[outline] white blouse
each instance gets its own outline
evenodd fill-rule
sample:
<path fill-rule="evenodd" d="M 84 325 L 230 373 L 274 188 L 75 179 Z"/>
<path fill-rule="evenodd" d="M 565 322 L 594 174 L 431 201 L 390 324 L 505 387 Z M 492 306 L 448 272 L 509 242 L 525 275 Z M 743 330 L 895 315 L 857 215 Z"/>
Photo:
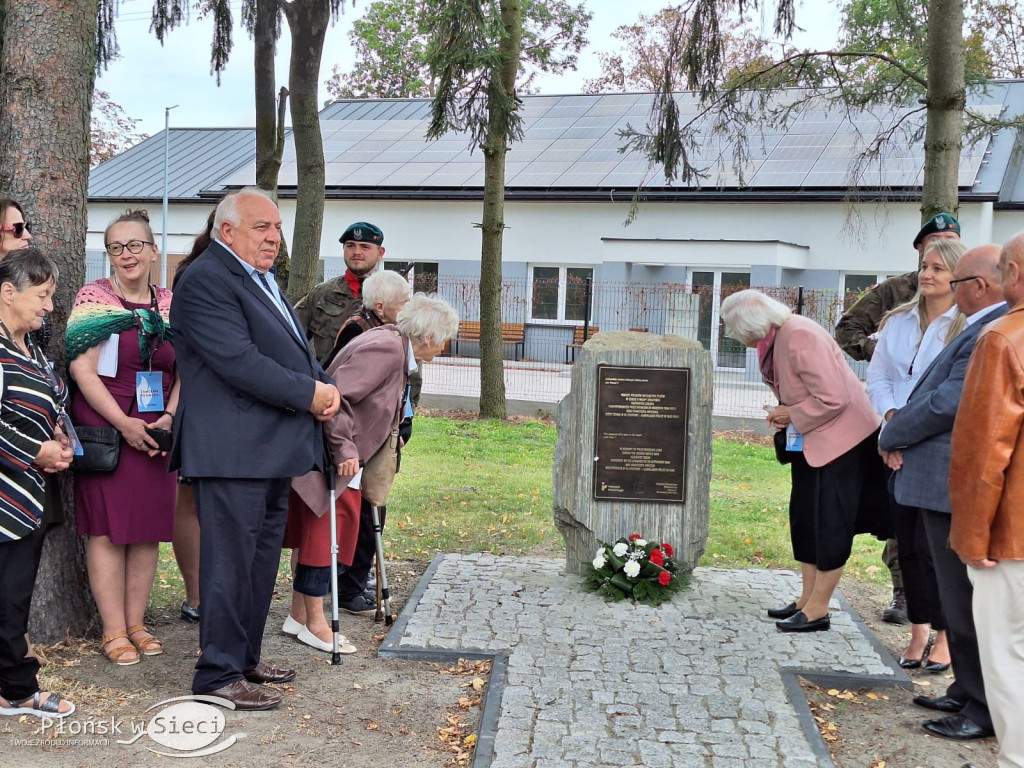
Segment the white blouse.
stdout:
<path fill-rule="evenodd" d="M 867 372 L 867 393 L 875 410 L 884 417 L 889 410 L 903 408 L 920 377 L 947 344 L 946 336 L 959 310 L 955 303 L 950 309 L 935 319 L 928 327 L 922 337 L 918 310 L 916 306 L 909 311 L 891 316 L 886 322 L 881 332 Z"/>

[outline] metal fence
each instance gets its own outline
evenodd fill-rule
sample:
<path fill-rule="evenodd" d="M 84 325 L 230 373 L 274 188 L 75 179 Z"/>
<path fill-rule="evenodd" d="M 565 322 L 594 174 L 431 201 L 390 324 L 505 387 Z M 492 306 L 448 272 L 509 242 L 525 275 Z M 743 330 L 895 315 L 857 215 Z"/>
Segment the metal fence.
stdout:
<path fill-rule="evenodd" d="M 507 399 L 556 404 L 569 391 L 572 363 L 579 342 L 595 333 L 607 331 L 629 331 L 679 335 L 699 341 L 711 353 L 714 363 L 715 415 L 760 417 L 773 396 L 761 381 L 755 353 L 724 334 L 719 316 L 720 301 L 735 291 L 750 287 L 742 284 L 697 286 L 675 283 L 627 283 L 572 281 L 504 280 L 502 292 L 502 320 L 505 324 L 504 371 Z M 424 367 L 424 392 L 431 394 L 479 396 L 479 343 L 462 339 L 451 343 L 445 354 Z M 774 286 L 757 288 L 832 331 L 843 310 L 856 297 L 838 292 Z M 435 291 L 451 303 L 463 321 L 479 322 L 479 282 L 473 279 L 440 277 L 435 284 L 417 286 Z M 867 366 L 849 360 L 862 379 Z"/>

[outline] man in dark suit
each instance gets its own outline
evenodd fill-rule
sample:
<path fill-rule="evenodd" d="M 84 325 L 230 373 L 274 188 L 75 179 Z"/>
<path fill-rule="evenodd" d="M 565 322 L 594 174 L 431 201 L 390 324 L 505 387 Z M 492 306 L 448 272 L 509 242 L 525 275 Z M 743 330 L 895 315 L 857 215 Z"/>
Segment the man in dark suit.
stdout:
<path fill-rule="evenodd" d="M 214 242 L 189 268 L 176 287 L 171 313 L 181 385 L 171 465 L 193 481 L 201 530 L 200 590 L 203 596 L 203 620 L 200 625 L 201 652 L 192 686 L 193 693 L 224 697 L 241 710 L 265 710 L 280 704 L 280 694 L 251 684 L 292 680 L 295 671 L 275 668 L 260 661 L 262 638 L 279 564 L 291 478 L 320 467 L 323 454 L 322 431 L 318 421 L 328 420 L 339 408 L 339 393 L 320 367 L 303 334 L 295 312 L 267 273 L 279 251 L 281 220 L 276 204 L 260 190 L 248 189 L 222 200 L 214 216 Z"/>
<path fill-rule="evenodd" d="M 1000 246 L 988 245 L 968 250 L 959 260 L 951 280 L 957 305 L 967 317 L 967 326 L 927 368 L 904 407 L 898 410 L 882 430 L 878 443 L 890 467 L 897 470 L 893 477 L 895 498 L 899 503 L 920 508 L 928 546 L 934 563 L 942 610 L 947 623 L 951 656 L 956 678 L 944 695 L 936 697 L 918 696 L 913 699 L 917 705 L 949 714 L 923 723 L 924 730 L 938 737 L 967 741 L 993 735 L 993 726 L 985 695 L 977 638 L 972 611 L 972 588 L 965 567 L 948 545 L 952 515 L 946 481 L 951 461 L 951 435 L 961 396 L 968 363 L 982 327 L 1007 313 L 1001 290 L 998 263 Z"/>

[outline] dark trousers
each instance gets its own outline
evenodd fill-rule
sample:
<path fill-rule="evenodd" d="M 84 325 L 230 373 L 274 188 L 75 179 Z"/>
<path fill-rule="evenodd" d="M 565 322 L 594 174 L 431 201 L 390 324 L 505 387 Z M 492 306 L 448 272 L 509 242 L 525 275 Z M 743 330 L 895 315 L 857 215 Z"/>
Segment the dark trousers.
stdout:
<path fill-rule="evenodd" d="M 372 506 L 364 499 L 361 503 L 358 537 L 352 564 L 344 569 L 338 576 L 338 593 L 340 602 L 352 600 L 362 593 L 365 589 L 376 552 L 376 543 L 373 525 Z M 386 514 L 386 507 L 382 506 L 378 508 L 382 530 Z"/>
<path fill-rule="evenodd" d="M 899 562 L 903 580 L 909 621 L 915 624 L 930 624 L 934 630 L 945 630 L 947 626 L 939 596 L 939 589 L 936 580 L 936 571 L 931 551 L 928 545 L 919 508 L 900 505 L 890 494 L 890 506 L 895 523 Z"/>
<path fill-rule="evenodd" d="M 967 574 L 967 568 L 948 544 L 951 522 L 951 514 L 921 508 L 920 513 L 929 548 L 934 564 L 942 608 L 946 622 L 955 681 L 949 688 L 946 694 L 967 702 L 962 714 L 975 723 L 987 729 L 992 729 L 992 723 L 987 704 L 972 608 L 973 588 Z"/>
<path fill-rule="evenodd" d="M 20 702 L 32 696 L 39 688 L 36 676 L 40 666 L 36 657 L 26 658 L 28 651 L 26 636 L 32 595 L 39 564 L 43 538 L 43 530 L 37 530 L 22 539 L 0 543 L 0 651 L 0 694 L 10 702 Z"/>
<path fill-rule="evenodd" d="M 192 689 L 194 693 L 206 693 L 242 679 L 244 672 L 253 669 L 260 661 L 263 634 L 278 570 L 287 515 L 290 478 L 260 479 L 194 478 L 193 482 L 201 532 L 200 583 L 203 617 L 200 627 L 201 656 L 197 663 Z"/>

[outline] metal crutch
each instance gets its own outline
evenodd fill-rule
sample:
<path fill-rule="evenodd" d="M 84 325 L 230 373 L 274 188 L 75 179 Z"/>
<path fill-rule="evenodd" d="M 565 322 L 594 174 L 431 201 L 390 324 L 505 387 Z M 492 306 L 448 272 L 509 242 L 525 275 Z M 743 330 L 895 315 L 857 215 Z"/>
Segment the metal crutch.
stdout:
<path fill-rule="evenodd" d="M 332 619 L 331 626 L 333 638 L 333 647 L 331 661 L 331 665 L 341 665 L 341 657 L 339 646 L 340 625 L 339 614 L 338 579 L 338 566 L 337 561 L 339 550 L 337 539 L 336 503 L 337 499 L 337 470 L 330 452 L 325 431 L 324 437 L 325 457 L 325 473 L 329 494 L 329 506 L 328 510 L 331 545 L 330 549 L 331 553 L 330 570 L 332 605 Z"/>
<path fill-rule="evenodd" d="M 382 536 L 383 525 L 382 527 L 379 506 L 371 504 L 376 550 L 377 565 L 379 570 L 378 587 L 384 602 L 385 618 L 385 624 L 388 628 L 394 623 L 395 617 L 391 611 L 391 599 L 384 562 Z"/>

